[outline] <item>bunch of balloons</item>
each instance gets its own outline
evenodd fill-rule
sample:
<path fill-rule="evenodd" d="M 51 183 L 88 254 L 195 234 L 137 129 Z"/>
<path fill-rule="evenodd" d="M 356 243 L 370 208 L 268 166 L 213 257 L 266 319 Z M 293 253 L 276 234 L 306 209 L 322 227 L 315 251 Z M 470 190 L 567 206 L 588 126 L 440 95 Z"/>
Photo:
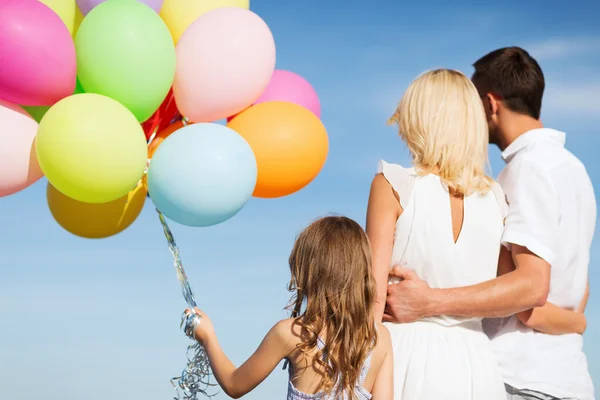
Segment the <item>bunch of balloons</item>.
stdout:
<path fill-rule="evenodd" d="M 48 180 L 47 199 L 52 215 L 62 227 L 76 235 L 89 238 L 105 238 L 126 229 L 139 216 L 148 194 L 157 208 L 169 218 L 187 226 L 208 226 L 220 223 L 235 215 L 251 197 L 274 198 L 289 195 L 308 185 L 321 171 L 328 153 L 328 137 L 320 118 L 320 104 L 316 92 L 305 79 L 289 71 L 275 70 L 276 54 L 274 38 L 267 24 L 249 9 L 249 0 L 0 0 L 0 197 L 16 193 L 45 176 Z M 216 122 L 227 119 L 226 126 Z"/>

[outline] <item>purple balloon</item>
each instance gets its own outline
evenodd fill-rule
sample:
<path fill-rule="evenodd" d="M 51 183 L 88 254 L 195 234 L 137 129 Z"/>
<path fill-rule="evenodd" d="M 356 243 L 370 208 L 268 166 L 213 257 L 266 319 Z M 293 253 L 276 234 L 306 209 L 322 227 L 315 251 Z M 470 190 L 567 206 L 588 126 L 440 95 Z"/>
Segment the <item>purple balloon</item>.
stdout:
<path fill-rule="evenodd" d="M 87 15 L 93 8 L 107 0 L 76 0 L 78 6 L 83 15 Z M 161 9 L 164 0 L 136 0 L 142 3 L 147 5 L 158 13 Z M 114 1 L 118 0 L 111 0 Z M 132 0 L 125 0 L 128 1 Z"/>

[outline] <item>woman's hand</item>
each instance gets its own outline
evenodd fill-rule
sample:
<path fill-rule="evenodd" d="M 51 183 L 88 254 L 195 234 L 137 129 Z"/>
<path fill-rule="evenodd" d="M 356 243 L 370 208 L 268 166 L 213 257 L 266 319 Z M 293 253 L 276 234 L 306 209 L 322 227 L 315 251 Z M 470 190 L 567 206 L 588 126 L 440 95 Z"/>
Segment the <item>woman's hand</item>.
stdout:
<path fill-rule="evenodd" d="M 215 336 L 214 328 L 212 322 L 208 316 L 203 312 L 200 309 L 196 308 L 193 311 L 189 308 L 184 311 L 185 315 L 193 313 L 197 314 L 201 318 L 200 321 L 195 328 L 193 334 L 195 340 L 199 341 L 203 345 L 213 337 Z"/>

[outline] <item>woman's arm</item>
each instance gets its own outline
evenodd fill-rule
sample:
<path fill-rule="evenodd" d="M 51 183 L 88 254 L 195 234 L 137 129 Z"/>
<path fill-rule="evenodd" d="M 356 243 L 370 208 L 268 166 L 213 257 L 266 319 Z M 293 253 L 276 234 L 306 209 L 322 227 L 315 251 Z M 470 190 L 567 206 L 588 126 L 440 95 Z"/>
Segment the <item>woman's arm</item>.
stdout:
<path fill-rule="evenodd" d="M 517 316 L 522 323 L 530 328 L 543 333 L 556 335 L 572 333 L 582 334 L 586 328 L 587 322 L 583 312 L 575 311 L 559 307 L 547 301 L 544 306 L 538 307 L 518 313 Z M 510 251 L 502 246 L 499 259 L 498 270 L 498 276 L 501 276 L 514 270 L 515 266 Z M 585 308 L 585 304 L 587 296 L 586 295 L 582 301 L 583 308 Z"/>
<path fill-rule="evenodd" d="M 386 300 L 387 290 L 388 276 L 391 265 L 391 260 L 394 241 L 396 222 L 402 211 L 397 195 L 390 184 L 382 174 L 377 174 L 373 180 L 371 188 L 367 212 L 366 232 L 370 242 L 372 254 L 373 273 L 377 286 L 377 294 L 375 308 L 375 322 L 381 322 L 383 317 Z"/>
<path fill-rule="evenodd" d="M 559 307 L 551 303 L 546 303 L 544 306 L 521 312 L 516 315 L 521 322 L 530 328 L 543 333 L 554 335 L 568 334 L 572 333 L 583 334 L 586 328 L 587 324 L 586 318 L 584 314 L 579 312 Z"/>
<path fill-rule="evenodd" d="M 388 330 L 383 326 L 380 325 L 378 331 L 380 345 L 384 347 L 385 353 L 384 359 L 381 367 L 377 374 L 372 391 L 372 400 L 393 400 L 394 396 L 393 371 L 393 352 L 390 334 Z"/>
<path fill-rule="evenodd" d="M 290 320 L 285 320 L 278 323 L 270 330 L 254 354 L 238 368 L 230 361 L 221 348 L 211 323 L 207 316 L 202 313 L 202 319 L 195 332 L 196 339 L 202 343 L 208 355 L 212 370 L 217 381 L 225 393 L 236 400 L 251 391 L 269 375 L 281 360 L 289 355 L 295 348 L 292 335 Z"/>

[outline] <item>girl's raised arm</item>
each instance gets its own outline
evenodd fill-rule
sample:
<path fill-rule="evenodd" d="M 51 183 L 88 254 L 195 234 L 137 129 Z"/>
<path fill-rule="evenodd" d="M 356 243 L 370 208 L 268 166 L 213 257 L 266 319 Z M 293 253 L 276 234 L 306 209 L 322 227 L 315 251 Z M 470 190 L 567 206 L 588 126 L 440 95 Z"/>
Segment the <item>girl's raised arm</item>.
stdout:
<path fill-rule="evenodd" d="M 196 339 L 200 341 L 206 349 L 215 378 L 225 393 L 230 397 L 237 399 L 251 391 L 258 385 L 271 373 L 281 360 L 288 356 L 295 348 L 291 327 L 291 320 L 280 321 L 270 330 L 252 356 L 238 368 L 230 361 L 223 351 L 219 343 L 212 324 L 206 315 L 200 312 L 203 317 L 195 332 Z"/>

